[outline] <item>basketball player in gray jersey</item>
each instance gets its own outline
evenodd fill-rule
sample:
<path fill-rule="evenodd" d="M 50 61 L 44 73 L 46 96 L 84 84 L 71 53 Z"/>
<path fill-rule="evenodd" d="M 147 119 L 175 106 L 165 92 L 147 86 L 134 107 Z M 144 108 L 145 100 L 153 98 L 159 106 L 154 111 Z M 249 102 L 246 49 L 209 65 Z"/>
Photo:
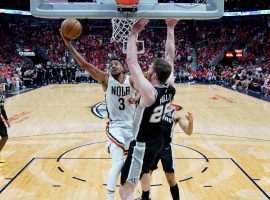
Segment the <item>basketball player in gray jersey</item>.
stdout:
<path fill-rule="evenodd" d="M 101 83 L 103 89 L 106 93 L 106 102 L 110 121 L 108 122 L 107 131 L 107 143 L 106 148 L 107 152 L 111 155 L 112 159 L 112 166 L 108 174 L 107 179 L 107 200 L 113 200 L 114 198 L 115 191 L 117 180 L 124 162 L 124 153 L 129 147 L 130 141 L 133 140 L 132 126 L 134 111 L 135 113 L 135 105 L 128 102 L 129 99 L 135 97 L 135 92 L 131 78 L 123 73 L 124 67 L 122 63 L 117 59 L 112 59 L 109 65 L 109 73 L 105 73 L 86 61 L 77 51 L 73 45 L 72 46 L 71 40 L 69 40 L 63 36 L 60 29 L 60 33 L 67 47 L 70 51 L 80 66 L 90 74 L 90 76 Z"/>

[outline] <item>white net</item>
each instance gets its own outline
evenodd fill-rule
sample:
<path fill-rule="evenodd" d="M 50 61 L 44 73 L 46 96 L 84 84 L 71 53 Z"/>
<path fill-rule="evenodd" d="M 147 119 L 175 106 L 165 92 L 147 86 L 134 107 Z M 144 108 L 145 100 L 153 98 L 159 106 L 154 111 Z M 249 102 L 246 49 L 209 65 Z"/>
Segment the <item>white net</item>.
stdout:
<path fill-rule="evenodd" d="M 112 35 L 111 42 L 122 42 L 127 41 L 127 39 L 131 31 L 132 27 L 139 19 L 131 18 L 114 18 L 110 21 L 112 21 L 113 32 Z"/>

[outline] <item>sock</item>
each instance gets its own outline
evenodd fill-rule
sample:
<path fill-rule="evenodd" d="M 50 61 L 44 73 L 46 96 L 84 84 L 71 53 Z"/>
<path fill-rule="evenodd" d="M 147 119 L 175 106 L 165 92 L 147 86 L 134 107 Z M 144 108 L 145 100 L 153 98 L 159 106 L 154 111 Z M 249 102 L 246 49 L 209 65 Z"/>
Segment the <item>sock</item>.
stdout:
<path fill-rule="evenodd" d="M 149 197 L 150 191 L 143 191 L 142 194 L 142 200 L 149 200 L 150 198 Z"/>
<path fill-rule="evenodd" d="M 114 193 L 114 191 L 107 191 L 107 200 L 114 200 L 115 191 Z"/>
<path fill-rule="evenodd" d="M 171 187 L 170 186 L 170 190 L 173 200 L 180 200 L 179 189 L 177 183 L 175 186 Z"/>

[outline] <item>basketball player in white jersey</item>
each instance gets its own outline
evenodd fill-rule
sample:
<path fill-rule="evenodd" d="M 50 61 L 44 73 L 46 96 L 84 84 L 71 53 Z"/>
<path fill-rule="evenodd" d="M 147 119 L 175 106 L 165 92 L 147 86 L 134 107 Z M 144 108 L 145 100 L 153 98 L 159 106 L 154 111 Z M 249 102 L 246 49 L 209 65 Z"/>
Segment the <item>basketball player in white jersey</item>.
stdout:
<path fill-rule="evenodd" d="M 107 152 L 111 155 L 112 159 L 112 166 L 108 174 L 107 179 L 107 200 L 113 200 L 114 198 L 115 191 L 117 180 L 124 162 L 124 154 L 127 149 L 128 151 L 129 143 L 133 138 L 132 127 L 133 117 L 135 110 L 135 105 L 127 103 L 129 99 L 135 97 L 135 92 L 131 78 L 123 73 L 124 67 L 122 63 L 117 59 L 112 59 L 109 65 L 109 73 L 105 73 L 86 61 L 77 51 L 69 40 L 63 36 L 60 29 L 60 33 L 67 47 L 70 51 L 80 66 L 90 74 L 90 76 L 101 83 L 103 89 L 106 93 L 106 102 L 110 121 L 108 122 L 107 131 L 107 144 L 106 148 Z"/>
<path fill-rule="evenodd" d="M 149 67 L 147 79 L 144 78 L 142 71 L 138 62 L 136 40 L 136 35 L 142 31 L 149 21 L 145 19 L 140 19 L 132 28 L 131 33 L 128 38 L 127 51 L 127 63 L 137 89 L 141 96 L 137 107 L 133 125 L 134 139 L 130 145 L 128 155 L 121 172 L 121 178 L 120 195 L 122 200 L 134 200 L 134 189 L 141 179 L 143 190 L 149 192 L 150 188 L 150 171 L 155 158 L 162 149 L 164 141 L 162 134 L 162 119 L 167 108 L 171 102 L 175 94 L 173 69 L 175 54 L 174 29 L 178 21 L 177 19 L 166 19 L 167 29 L 167 38 L 165 52 L 165 59 L 158 59 L 154 60 L 153 64 Z"/>

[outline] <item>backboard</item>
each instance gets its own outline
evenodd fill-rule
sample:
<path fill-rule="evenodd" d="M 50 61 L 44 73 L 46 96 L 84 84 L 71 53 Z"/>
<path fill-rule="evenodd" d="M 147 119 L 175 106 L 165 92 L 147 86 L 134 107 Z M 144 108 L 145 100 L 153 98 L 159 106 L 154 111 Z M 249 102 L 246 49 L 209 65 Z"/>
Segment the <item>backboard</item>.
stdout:
<path fill-rule="evenodd" d="M 213 19 L 222 18 L 224 11 L 224 0 L 170 0 L 166 1 L 162 0 L 141 0 L 136 8 L 136 12 L 118 12 L 119 6 L 115 2 L 115 0 L 76 0 L 76 2 L 71 0 L 30 0 L 30 6 L 32 15 L 37 17 L 50 18 L 62 18 L 73 17 L 77 18 L 100 19 L 123 18 L 137 18 L 160 19 L 172 18 L 191 19 L 196 19 L 200 20 L 209 19 Z"/>

